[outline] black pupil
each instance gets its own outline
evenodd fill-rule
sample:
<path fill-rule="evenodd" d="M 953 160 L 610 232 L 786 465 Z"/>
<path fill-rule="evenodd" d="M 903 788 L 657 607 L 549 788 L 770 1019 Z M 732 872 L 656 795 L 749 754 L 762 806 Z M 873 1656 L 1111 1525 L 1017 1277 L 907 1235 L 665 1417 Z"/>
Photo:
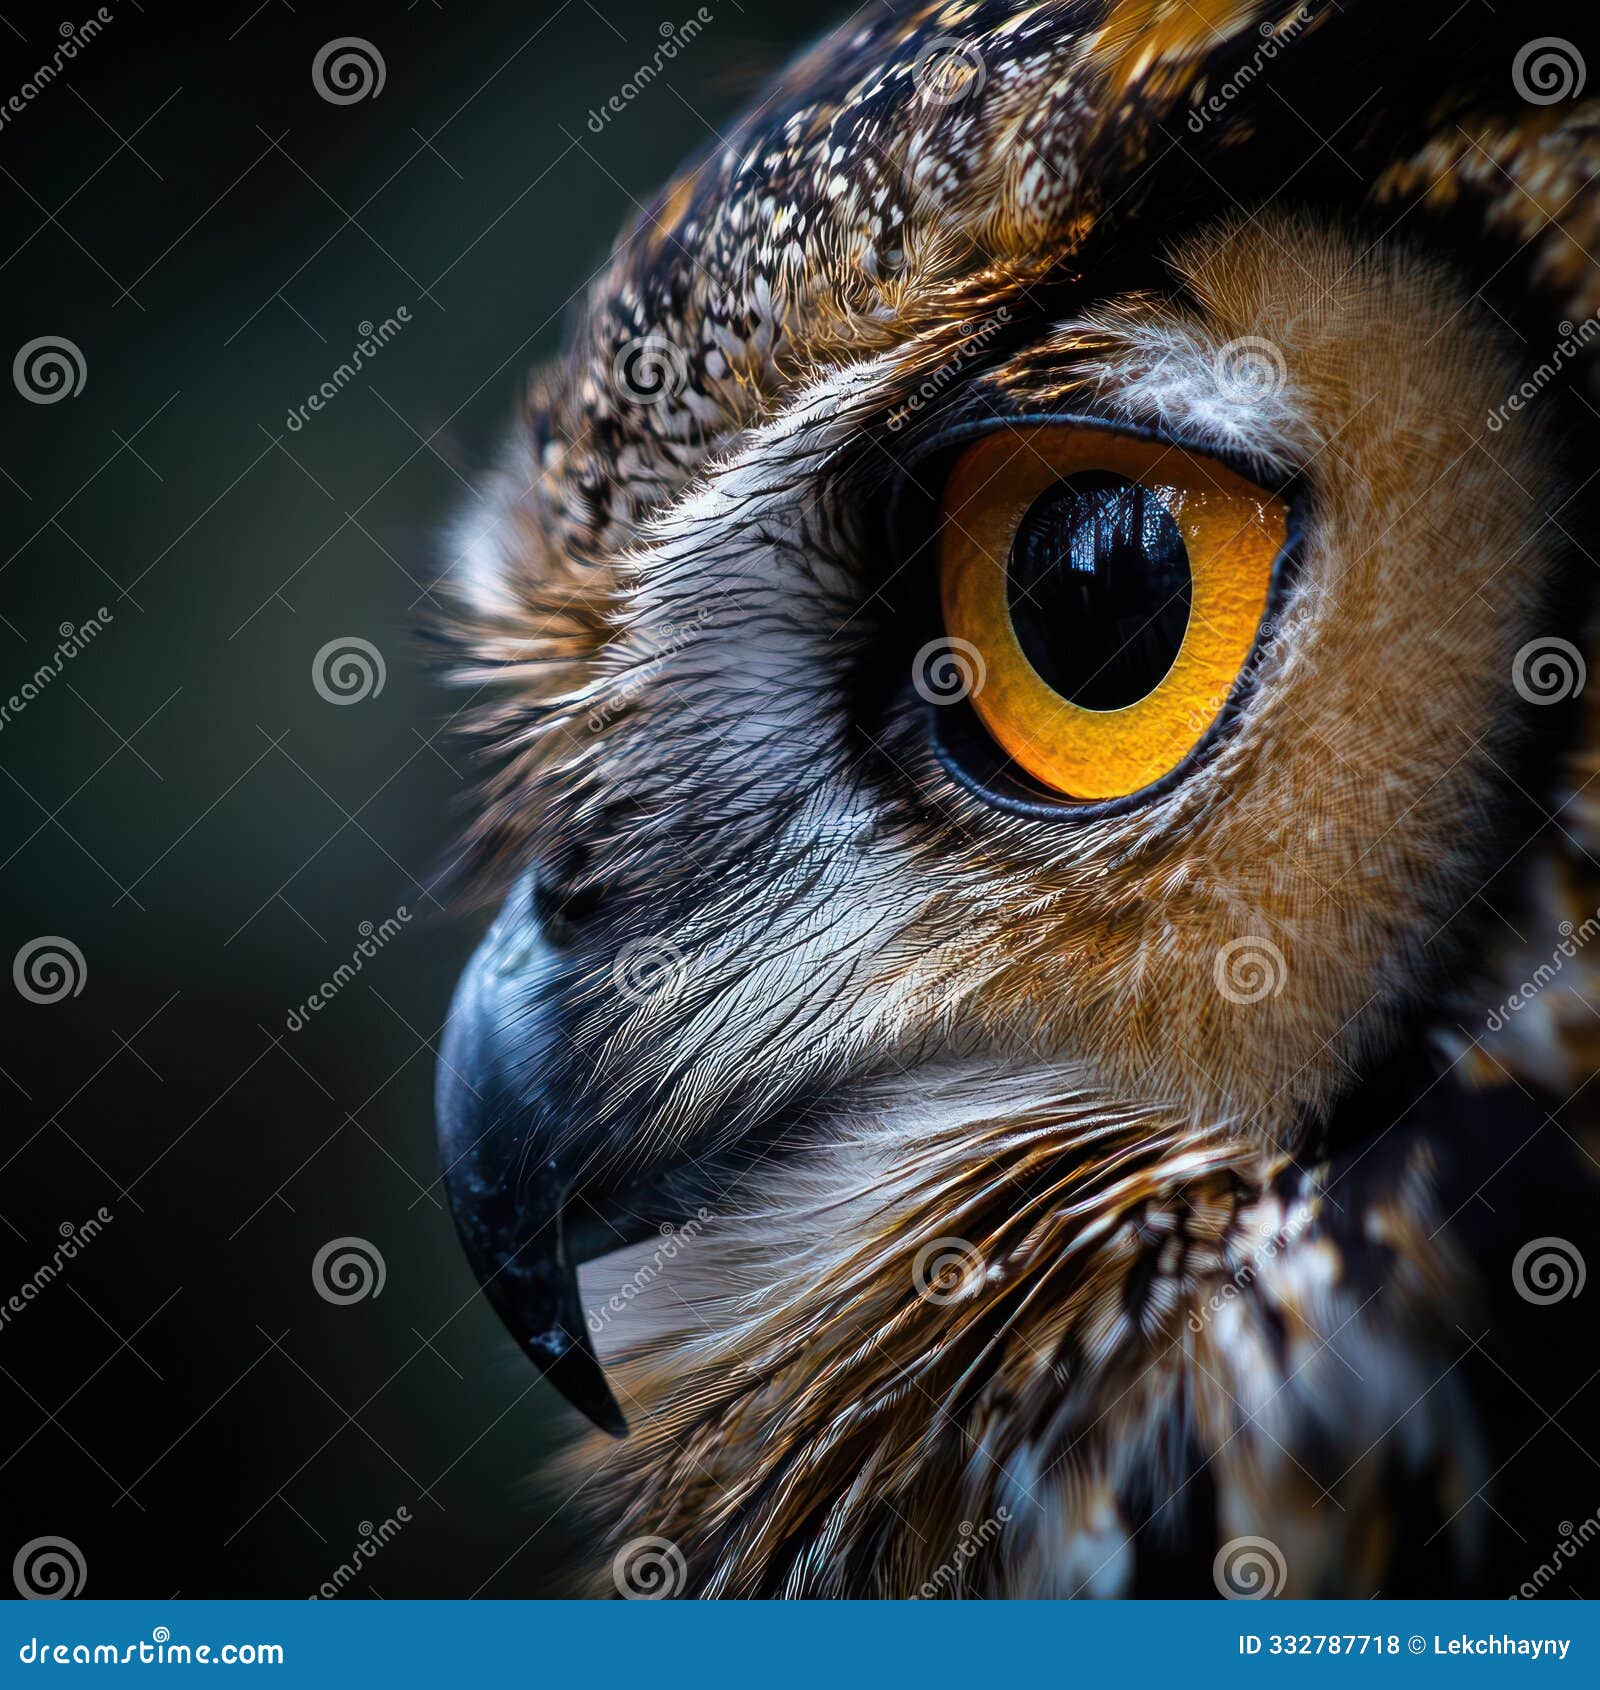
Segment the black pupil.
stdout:
<path fill-rule="evenodd" d="M 1149 488 L 1111 472 L 1090 471 L 1065 477 L 1035 500 L 1023 517 L 1013 541 L 1008 576 L 1009 607 L 1017 639 L 1030 664 L 1047 684 L 1071 702 L 1089 710 L 1112 710 L 1137 702 L 1161 683 L 1178 654 L 1191 614 L 1192 582 L 1186 547 L 1169 509 Z"/>

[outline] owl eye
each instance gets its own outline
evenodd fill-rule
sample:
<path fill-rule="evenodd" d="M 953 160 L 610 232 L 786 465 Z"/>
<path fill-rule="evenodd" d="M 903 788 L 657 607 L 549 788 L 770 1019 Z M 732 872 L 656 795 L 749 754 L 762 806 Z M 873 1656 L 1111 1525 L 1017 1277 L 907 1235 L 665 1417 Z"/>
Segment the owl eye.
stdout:
<path fill-rule="evenodd" d="M 1017 768 L 1054 795 L 1091 802 L 1127 796 L 1163 778 L 1198 745 L 1227 704 L 1256 645 L 1288 530 L 1288 504 L 1219 461 L 1161 441 L 1082 424 L 1014 424 L 983 435 L 951 466 L 941 503 L 937 564 L 944 631 L 971 666 L 970 703 L 988 734 Z"/>

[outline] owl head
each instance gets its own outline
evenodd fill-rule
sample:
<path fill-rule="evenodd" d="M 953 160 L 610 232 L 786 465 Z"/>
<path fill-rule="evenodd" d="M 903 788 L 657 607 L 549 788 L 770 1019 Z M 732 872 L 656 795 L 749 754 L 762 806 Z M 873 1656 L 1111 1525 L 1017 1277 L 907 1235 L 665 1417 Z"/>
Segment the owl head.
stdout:
<path fill-rule="evenodd" d="M 605 1380 L 577 1267 L 668 1228 L 739 1228 L 734 1297 L 778 1299 L 802 1339 L 808 1298 L 868 1298 L 891 1329 L 895 1295 L 855 1269 L 901 1251 L 912 1186 L 921 1240 L 964 1230 L 980 1192 L 990 1238 L 1018 1240 L 1091 1163 L 1109 1180 L 1208 1172 L 1249 1184 L 1341 1145 L 1373 1144 L 1441 1085 L 1574 1086 L 1589 1028 L 1567 1002 L 1496 1017 L 1522 952 L 1595 903 L 1591 742 L 1583 722 L 1590 535 L 1600 107 L 1583 97 L 1582 8 L 1553 5 L 1539 41 L 1503 8 L 1308 0 L 873 5 L 802 57 L 649 204 L 589 286 L 562 358 L 536 373 L 483 496 L 451 534 L 456 674 L 486 771 L 474 845 L 501 910 L 458 986 L 438 1081 L 443 1153 L 457 1222 L 484 1288 L 526 1351 L 572 1401 L 617 1434 L 629 1418 Z"/>

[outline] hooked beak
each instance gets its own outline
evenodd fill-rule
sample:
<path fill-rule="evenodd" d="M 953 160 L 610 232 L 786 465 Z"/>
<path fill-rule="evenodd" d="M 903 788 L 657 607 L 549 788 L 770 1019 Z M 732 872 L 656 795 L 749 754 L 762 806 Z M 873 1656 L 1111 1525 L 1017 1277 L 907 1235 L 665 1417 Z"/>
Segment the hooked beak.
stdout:
<path fill-rule="evenodd" d="M 594 1147 L 586 1146 L 557 1102 L 558 1077 L 564 1070 L 560 989 L 565 968 L 559 953 L 545 940 L 533 905 L 531 875 L 517 885 L 457 984 L 436 1077 L 436 1113 L 446 1188 L 465 1252 L 490 1301 L 529 1358 L 574 1407 L 612 1436 L 625 1437 L 628 1427 L 597 1359 L 578 1292 L 577 1266 L 644 1236 L 654 1224 L 596 1164 Z M 583 1203 L 576 1216 L 567 1207 L 581 1181 Z"/>

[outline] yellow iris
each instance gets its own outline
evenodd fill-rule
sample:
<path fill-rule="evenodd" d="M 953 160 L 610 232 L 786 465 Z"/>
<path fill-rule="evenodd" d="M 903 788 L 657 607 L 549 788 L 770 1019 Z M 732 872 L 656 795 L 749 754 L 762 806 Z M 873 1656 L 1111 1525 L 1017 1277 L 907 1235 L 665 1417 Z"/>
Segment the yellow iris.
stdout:
<path fill-rule="evenodd" d="M 1287 531 L 1287 504 L 1217 461 L 1165 443 L 1082 424 L 1029 423 L 988 432 L 962 453 L 944 485 L 939 547 L 940 592 L 946 635 L 977 648 L 984 674 L 970 701 L 988 731 L 1017 766 L 1053 792 L 1083 800 L 1103 800 L 1133 793 L 1167 774 L 1197 745 L 1220 713 L 1254 647 Z M 1069 537 L 1056 569 L 1067 596 L 1019 599 L 1016 548 L 1021 527 L 1065 487 L 1068 513 L 1046 534 Z M 1047 645 L 1057 632 L 1084 676 L 1090 697 L 1098 674 L 1124 671 L 1152 682 L 1146 692 L 1112 708 L 1092 708 L 1063 695 L 1076 689 L 1054 672 L 1052 685 L 1025 651 L 1018 624 L 1024 615 L 1032 658 L 1048 669 Z M 1154 523 L 1162 529 L 1163 566 L 1145 616 L 1137 570 Z M 1099 591 L 1136 610 L 1099 628 L 1083 612 L 1085 584 L 1097 582 Z M 1102 489 L 1101 510 L 1076 519 L 1070 513 L 1074 487 Z M 1168 667 L 1159 643 L 1163 628 L 1175 647 Z M 1117 489 L 1112 508 L 1103 504 L 1106 487 Z"/>

